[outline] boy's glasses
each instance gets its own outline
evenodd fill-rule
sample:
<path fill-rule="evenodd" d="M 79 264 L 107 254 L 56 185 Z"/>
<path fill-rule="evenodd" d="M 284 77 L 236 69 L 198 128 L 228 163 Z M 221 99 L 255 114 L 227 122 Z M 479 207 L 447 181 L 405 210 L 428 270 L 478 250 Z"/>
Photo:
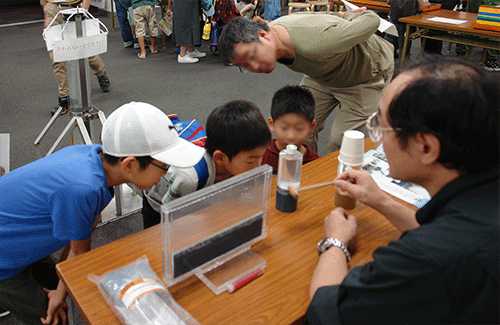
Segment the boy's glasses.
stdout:
<path fill-rule="evenodd" d="M 168 172 L 170 165 L 167 165 L 167 167 L 163 167 L 156 164 L 152 162 L 149 163 L 156 167 L 164 171 L 165 175 Z"/>
<path fill-rule="evenodd" d="M 380 117 L 379 112 L 374 112 L 368 119 L 366 123 L 366 124 L 369 134 L 370 137 L 373 142 L 377 142 L 381 140 L 383 135 L 381 131 L 397 131 L 401 130 L 399 128 L 385 127 L 381 127 Z"/>

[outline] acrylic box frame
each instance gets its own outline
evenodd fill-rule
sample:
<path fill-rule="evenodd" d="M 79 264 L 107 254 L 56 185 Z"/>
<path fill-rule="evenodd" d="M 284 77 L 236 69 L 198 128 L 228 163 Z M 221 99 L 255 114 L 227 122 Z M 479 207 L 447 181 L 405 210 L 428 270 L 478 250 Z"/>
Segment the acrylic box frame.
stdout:
<path fill-rule="evenodd" d="M 269 210 L 272 170 L 270 166 L 264 165 L 162 205 L 161 222 L 162 238 L 163 279 L 168 287 L 195 274 L 199 278 L 216 294 L 235 289 L 234 285 L 241 283 L 242 279 L 248 279 L 254 274 L 262 274 L 267 261 L 251 250 L 251 245 L 265 238 L 267 234 L 267 221 Z"/>

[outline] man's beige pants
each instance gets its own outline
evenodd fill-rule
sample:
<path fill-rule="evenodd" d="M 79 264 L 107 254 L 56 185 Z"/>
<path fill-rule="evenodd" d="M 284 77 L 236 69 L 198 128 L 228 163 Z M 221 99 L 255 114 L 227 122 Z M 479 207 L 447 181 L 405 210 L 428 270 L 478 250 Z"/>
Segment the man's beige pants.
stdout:
<path fill-rule="evenodd" d="M 58 85 L 59 92 L 60 96 L 68 95 L 68 86 L 67 71 L 66 62 L 54 62 L 53 57 L 53 52 L 49 50 L 49 55 L 51 59 L 53 65 L 53 69 Z M 93 74 L 99 77 L 103 75 L 105 71 L 103 62 L 99 56 L 92 56 L 88 58 L 88 60 Z M 56 16 L 60 9 L 59 5 L 52 3 L 48 2 L 45 6 L 44 10 L 46 19 L 46 25 L 47 27 L 55 16 Z M 64 23 L 60 14 L 51 26 L 55 26 Z"/>

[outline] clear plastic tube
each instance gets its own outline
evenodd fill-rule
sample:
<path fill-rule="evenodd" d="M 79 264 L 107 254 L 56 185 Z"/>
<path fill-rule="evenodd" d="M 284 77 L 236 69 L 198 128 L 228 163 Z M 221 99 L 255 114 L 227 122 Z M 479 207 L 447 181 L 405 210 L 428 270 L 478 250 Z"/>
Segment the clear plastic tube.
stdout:
<path fill-rule="evenodd" d="M 145 255 L 134 262 L 112 271 L 107 272 L 100 277 L 92 274 L 88 276 L 89 280 L 95 283 L 103 295 L 106 301 L 113 309 L 123 323 L 133 325 L 139 324 L 144 325 L 154 325 L 175 324 L 184 325 L 199 324 L 194 318 L 175 301 L 164 284 L 160 280 L 149 264 Z"/>

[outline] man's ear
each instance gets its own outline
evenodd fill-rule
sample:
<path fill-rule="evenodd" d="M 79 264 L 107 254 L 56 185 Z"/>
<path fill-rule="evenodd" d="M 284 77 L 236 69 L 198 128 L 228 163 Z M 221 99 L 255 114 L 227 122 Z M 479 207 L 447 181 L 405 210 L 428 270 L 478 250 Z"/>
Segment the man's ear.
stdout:
<path fill-rule="evenodd" d="M 267 120 L 269 127 L 272 133 L 273 131 L 274 133 L 274 122 L 272 118 L 273 117 L 269 117 Z"/>
<path fill-rule="evenodd" d="M 219 150 L 215 150 L 213 154 L 213 158 L 216 164 L 220 166 L 223 166 L 227 160 L 229 160 L 226 154 Z"/>
<path fill-rule="evenodd" d="M 269 41 L 270 39 L 269 33 L 266 31 L 262 29 L 258 31 L 258 36 L 264 38 L 264 39 Z"/>
<path fill-rule="evenodd" d="M 430 165 L 434 163 L 439 159 L 441 152 L 441 147 L 439 139 L 435 136 L 431 134 L 427 133 L 420 133 L 416 136 L 416 140 L 418 144 L 421 156 L 421 162 L 426 165 Z"/>

